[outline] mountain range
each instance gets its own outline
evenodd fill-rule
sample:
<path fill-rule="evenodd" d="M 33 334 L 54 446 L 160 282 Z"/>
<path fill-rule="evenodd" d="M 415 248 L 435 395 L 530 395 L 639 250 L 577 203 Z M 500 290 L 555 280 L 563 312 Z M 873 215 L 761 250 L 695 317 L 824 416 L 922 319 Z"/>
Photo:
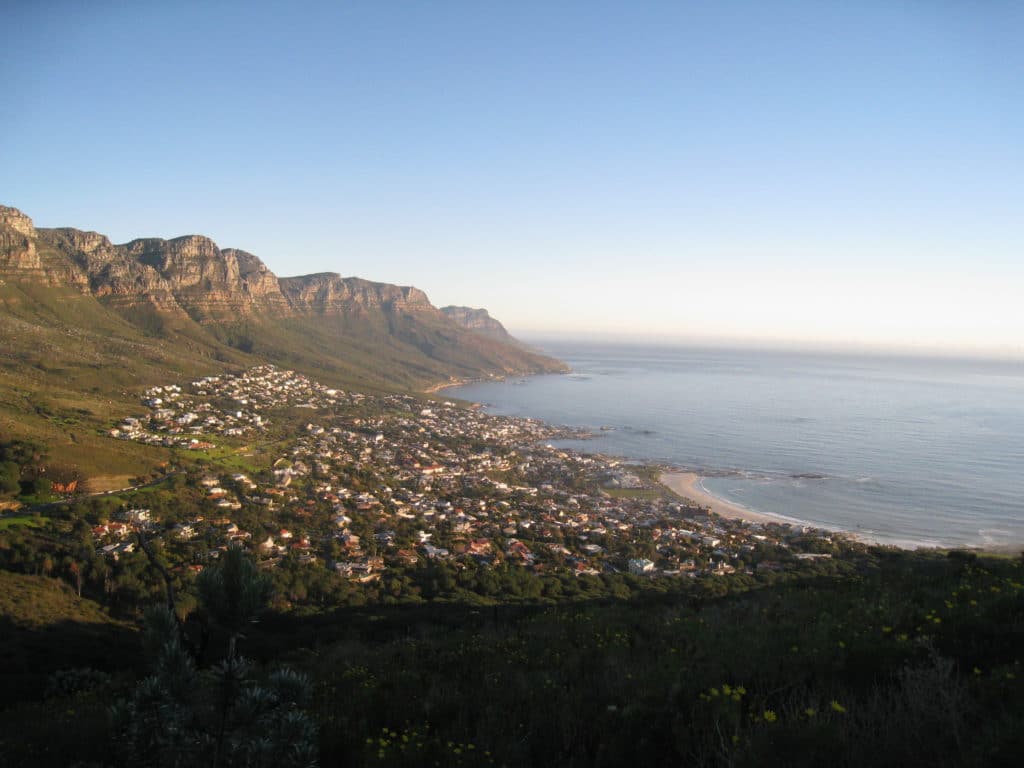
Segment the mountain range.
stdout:
<path fill-rule="evenodd" d="M 563 364 L 518 342 L 484 310 L 461 307 L 435 308 L 422 290 L 329 273 L 279 278 L 255 254 L 219 246 L 208 237 L 191 235 L 170 239 L 144 238 L 117 245 L 100 233 L 70 228 L 36 228 L 29 217 L 13 207 L 0 206 L 0 431 L 56 439 L 56 434 L 42 435 L 26 414 L 42 415 L 50 427 L 104 414 L 97 402 L 130 401 L 143 386 L 266 363 L 299 370 L 330 384 L 373 391 L 421 389 L 459 380 L 567 370 Z"/>

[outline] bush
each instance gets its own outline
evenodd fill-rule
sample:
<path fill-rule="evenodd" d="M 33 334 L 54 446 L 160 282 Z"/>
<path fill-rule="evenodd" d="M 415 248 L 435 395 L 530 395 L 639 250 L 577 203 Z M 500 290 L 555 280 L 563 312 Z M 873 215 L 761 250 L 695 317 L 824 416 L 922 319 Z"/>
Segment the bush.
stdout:
<path fill-rule="evenodd" d="M 74 696 L 86 692 L 103 688 L 110 684 L 111 678 L 104 672 L 91 668 L 71 668 L 57 671 L 50 676 L 44 696 L 48 699 L 52 698 Z"/>

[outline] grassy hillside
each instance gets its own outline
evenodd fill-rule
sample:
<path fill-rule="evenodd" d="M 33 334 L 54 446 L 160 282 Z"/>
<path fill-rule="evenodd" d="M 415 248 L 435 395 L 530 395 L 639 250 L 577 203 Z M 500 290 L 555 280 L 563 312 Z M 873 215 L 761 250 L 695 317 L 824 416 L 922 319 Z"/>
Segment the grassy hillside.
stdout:
<path fill-rule="evenodd" d="M 50 674 L 59 669 L 86 666 L 114 670 L 122 663 L 117 654 L 134 651 L 134 627 L 130 624 L 113 619 L 104 608 L 92 600 L 78 597 L 66 582 L 55 578 L 14 573 L 0 569 L 0 665 L 5 671 L 4 689 L 13 700 L 39 698 Z"/>
<path fill-rule="evenodd" d="M 30 219 L 15 209 L 0 205 L 0 443 L 14 439 L 33 440 L 45 446 L 51 460 L 78 467 L 87 476 L 106 478 L 100 485 L 117 485 L 112 479 L 144 474 L 168 458 L 162 450 L 127 446 L 98 436 L 112 421 L 135 412 L 141 391 L 152 385 L 188 382 L 200 376 L 270 363 L 304 372 L 331 386 L 368 391 L 420 390 L 454 379 L 561 369 L 559 363 L 511 342 L 486 337 L 454 323 L 432 305 L 422 291 L 328 273 L 279 280 L 254 255 L 220 249 L 208 238 L 192 236 L 170 240 L 148 239 L 117 246 L 98 233 L 67 229 L 35 229 Z"/>
<path fill-rule="evenodd" d="M 69 622 L 86 625 L 123 626 L 109 617 L 108 613 L 97 603 L 86 598 L 79 598 L 65 582 L 51 578 L 13 573 L 0 569 L 0 615 L 12 625 L 27 630 L 44 630 L 61 622 Z"/>
<path fill-rule="evenodd" d="M 475 377 L 488 370 L 497 373 L 528 368 L 536 359 L 520 350 L 423 317 L 396 313 L 275 318 L 255 315 L 244 321 L 201 326 L 187 319 L 166 316 L 147 306 L 112 309 L 96 298 L 71 290 L 24 283 L 0 283 L 0 314 L 4 319 L 0 340 L 0 439 L 31 439 L 45 445 L 52 460 L 76 466 L 87 476 L 100 478 L 97 487 L 118 485 L 110 479 L 146 474 L 169 457 L 165 450 L 108 439 L 99 433 L 116 419 L 138 412 L 140 392 L 153 384 L 184 383 L 203 376 L 267 362 L 304 372 L 329 385 L 372 392 L 418 389 L 456 377 Z"/>
<path fill-rule="evenodd" d="M 79 466 L 86 475 L 131 475 L 144 473 L 167 457 L 162 450 L 110 440 L 98 434 L 112 419 L 137 411 L 139 392 L 154 382 L 179 382 L 223 369 L 227 364 L 244 365 L 247 357 L 228 348 L 202 347 L 188 338 L 165 339 L 149 336 L 91 297 L 69 290 L 34 285 L 5 283 L 0 286 L 0 312 L 4 319 L 0 348 L 0 438 L 33 439 L 46 446 L 52 459 Z"/>
<path fill-rule="evenodd" d="M 68 288 L 57 288 L 26 282 L 0 282 L 0 439 L 34 439 L 48 447 L 51 459 L 78 466 L 88 476 L 120 477 L 144 474 L 168 458 L 165 451 L 108 439 L 98 434 L 115 419 L 137 412 L 140 392 L 154 384 L 185 383 L 198 377 L 269 362 L 305 373 L 328 385 L 372 392 L 422 389 L 452 379 L 557 367 L 557 362 L 454 326 L 438 314 L 381 311 L 315 316 L 272 317 L 255 313 L 242 320 L 201 325 L 186 317 L 162 312 L 152 305 L 101 300 Z"/>
<path fill-rule="evenodd" d="M 73 700 L 56 698 L 56 673 L 60 670 L 82 669 L 103 670 L 101 674 L 112 679 L 124 674 L 132 676 L 139 656 L 138 633 L 133 625 L 112 620 L 104 609 L 91 600 L 80 598 L 63 582 L 49 577 L 18 574 L 0 570 L 0 669 L 4 670 L 0 687 L 4 692 L 0 716 L 0 765 L 67 765 L 88 755 L 101 759 L 111 751 L 105 740 L 107 721 L 105 701 L 86 692 L 72 696 Z"/>

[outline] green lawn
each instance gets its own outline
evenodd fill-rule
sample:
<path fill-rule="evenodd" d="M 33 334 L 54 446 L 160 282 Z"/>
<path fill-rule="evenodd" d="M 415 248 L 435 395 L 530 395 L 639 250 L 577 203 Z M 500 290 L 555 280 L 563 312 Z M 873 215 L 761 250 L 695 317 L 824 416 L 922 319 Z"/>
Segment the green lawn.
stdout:
<path fill-rule="evenodd" d="M 7 530 L 16 527 L 27 527 L 38 528 L 43 526 L 44 522 L 43 518 L 32 515 L 6 515 L 0 517 L 0 531 Z"/>

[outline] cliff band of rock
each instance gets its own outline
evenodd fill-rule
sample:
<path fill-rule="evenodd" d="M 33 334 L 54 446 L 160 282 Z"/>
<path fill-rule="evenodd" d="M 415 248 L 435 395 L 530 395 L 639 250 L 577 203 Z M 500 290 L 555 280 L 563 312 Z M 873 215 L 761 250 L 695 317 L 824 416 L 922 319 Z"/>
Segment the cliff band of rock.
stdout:
<path fill-rule="evenodd" d="M 502 324 L 491 316 L 486 309 L 454 306 L 441 307 L 441 312 L 454 322 L 461 326 L 487 335 L 496 338 L 509 341 L 513 339 Z"/>
<path fill-rule="evenodd" d="M 287 336 L 314 327 L 302 322 L 335 318 L 334 337 L 379 345 L 387 337 L 453 369 L 452 375 L 562 370 L 562 364 L 522 348 L 487 311 L 450 307 L 439 311 L 419 289 L 385 284 L 331 273 L 279 278 L 255 255 L 238 249 L 221 249 L 209 237 L 190 235 L 171 239 L 145 238 L 118 245 L 99 233 L 69 228 L 35 228 L 30 218 L 14 208 L 0 206 L 0 281 L 11 286 L 41 286 L 66 289 L 91 298 L 128 321 L 167 333 L 168 323 L 178 330 L 195 323 L 220 341 L 250 351 L 262 337 L 276 334 L 279 349 L 293 347 Z M 253 340 L 251 331 L 240 343 L 238 330 L 244 323 L 264 329 L 274 328 Z"/>

